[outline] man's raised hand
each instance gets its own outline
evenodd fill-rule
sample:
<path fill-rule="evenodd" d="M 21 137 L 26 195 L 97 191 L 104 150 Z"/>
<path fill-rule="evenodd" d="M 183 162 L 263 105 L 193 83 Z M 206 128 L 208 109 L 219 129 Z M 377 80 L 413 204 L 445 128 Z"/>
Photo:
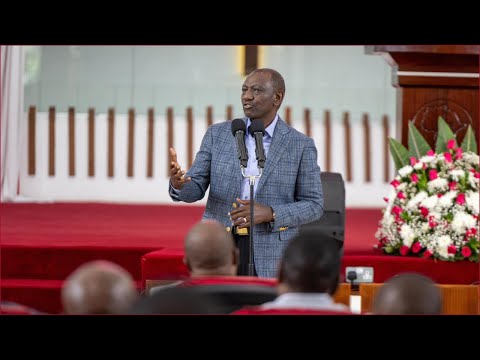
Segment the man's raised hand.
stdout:
<path fill-rule="evenodd" d="M 174 148 L 169 149 L 171 161 L 170 164 L 170 181 L 174 189 L 181 190 L 183 186 L 183 185 L 191 180 L 191 177 L 185 178 L 184 176 L 186 172 L 183 170 L 181 168 L 177 161 L 177 156 L 176 152 Z"/>

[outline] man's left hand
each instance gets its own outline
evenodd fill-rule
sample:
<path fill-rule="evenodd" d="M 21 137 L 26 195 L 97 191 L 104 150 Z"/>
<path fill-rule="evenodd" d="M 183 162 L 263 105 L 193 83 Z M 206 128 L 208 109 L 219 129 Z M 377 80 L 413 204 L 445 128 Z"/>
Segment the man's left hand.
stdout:
<path fill-rule="evenodd" d="M 230 212 L 230 217 L 234 226 L 238 226 L 240 228 L 246 228 L 251 226 L 250 220 L 250 200 L 242 200 L 237 198 L 236 202 L 244 206 L 237 207 Z M 273 212 L 271 207 L 263 205 L 255 201 L 254 206 L 254 225 L 273 221 Z"/>

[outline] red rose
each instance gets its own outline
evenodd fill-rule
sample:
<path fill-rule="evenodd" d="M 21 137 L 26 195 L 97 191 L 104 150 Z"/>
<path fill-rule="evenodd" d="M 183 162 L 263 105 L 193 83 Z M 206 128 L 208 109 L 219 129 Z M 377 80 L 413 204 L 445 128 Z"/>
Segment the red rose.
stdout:
<path fill-rule="evenodd" d="M 422 245 L 418 242 L 415 242 L 412 247 L 412 252 L 414 253 L 418 253 L 422 249 Z"/>
<path fill-rule="evenodd" d="M 463 247 L 461 252 L 463 257 L 467 258 L 471 256 L 472 252 L 470 248 L 467 246 L 465 246 Z"/>
<path fill-rule="evenodd" d="M 429 210 L 427 208 L 423 207 L 420 208 L 420 209 L 422 216 L 426 218 L 428 215 L 429 214 Z"/>
<path fill-rule="evenodd" d="M 427 249 L 423 254 L 423 258 L 429 258 L 432 254 L 432 252 L 431 251 Z"/>
<path fill-rule="evenodd" d="M 401 255 L 405 256 L 406 255 L 409 253 L 409 249 L 408 246 L 404 245 L 402 246 L 401 246 L 399 250 Z"/>
<path fill-rule="evenodd" d="M 399 184 L 400 186 L 400 182 L 399 181 L 395 179 L 396 180 L 393 180 L 390 184 L 396 188 Z"/>
<path fill-rule="evenodd" d="M 445 152 L 444 155 L 445 161 L 449 163 L 453 162 L 452 161 L 452 156 L 449 152 Z"/>
<path fill-rule="evenodd" d="M 456 202 L 460 205 L 464 205 L 465 203 L 465 195 L 464 193 L 460 193 L 457 197 Z"/>

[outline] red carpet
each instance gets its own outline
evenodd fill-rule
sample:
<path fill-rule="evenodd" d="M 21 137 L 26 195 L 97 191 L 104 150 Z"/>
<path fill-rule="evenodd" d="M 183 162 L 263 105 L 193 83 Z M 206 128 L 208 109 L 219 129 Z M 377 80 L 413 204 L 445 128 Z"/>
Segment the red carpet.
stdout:
<path fill-rule="evenodd" d="M 191 226 L 202 217 L 204 208 L 199 206 L 102 204 L 94 203 L 15 204 L 5 203 L 0 205 L 1 217 L 1 247 L 19 247 L 50 248 L 54 247 L 81 248 L 96 247 L 138 249 L 166 248 L 179 249 L 183 248 L 183 237 Z M 381 209 L 348 209 L 346 215 L 346 232 L 345 249 L 349 252 L 369 252 L 374 242 L 374 235 L 381 213 Z"/>
<path fill-rule="evenodd" d="M 2 278 L 19 279 L 45 279 L 62 280 L 78 266 L 85 261 L 102 258 L 117 262 L 127 268 L 137 280 L 141 280 L 140 271 L 140 257 L 149 251 L 161 249 L 178 250 L 183 249 L 183 238 L 191 226 L 201 218 L 204 208 L 199 206 L 102 204 L 95 203 L 14 204 L 6 203 L 1 205 L 1 222 Z M 374 234 L 377 222 L 382 213 L 379 209 L 349 209 L 346 215 L 345 254 L 367 255 L 373 254 Z"/>

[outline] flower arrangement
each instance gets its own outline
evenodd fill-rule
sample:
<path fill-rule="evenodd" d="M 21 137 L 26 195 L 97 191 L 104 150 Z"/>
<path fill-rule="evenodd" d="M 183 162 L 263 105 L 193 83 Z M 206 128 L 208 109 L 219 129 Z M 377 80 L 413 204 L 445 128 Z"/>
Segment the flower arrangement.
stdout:
<path fill-rule="evenodd" d="M 438 134 L 435 153 L 413 124 L 409 122 L 409 150 L 396 140 L 390 139 L 390 150 L 399 173 L 391 183 L 392 187 L 391 192 L 385 200 L 387 204 L 375 236 L 378 241 L 376 248 L 389 255 L 414 256 L 450 261 L 468 260 L 479 262 L 479 185 L 480 175 L 476 141 L 470 125 L 460 147 L 458 146 L 453 133 L 441 116 L 438 120 Z"/>

